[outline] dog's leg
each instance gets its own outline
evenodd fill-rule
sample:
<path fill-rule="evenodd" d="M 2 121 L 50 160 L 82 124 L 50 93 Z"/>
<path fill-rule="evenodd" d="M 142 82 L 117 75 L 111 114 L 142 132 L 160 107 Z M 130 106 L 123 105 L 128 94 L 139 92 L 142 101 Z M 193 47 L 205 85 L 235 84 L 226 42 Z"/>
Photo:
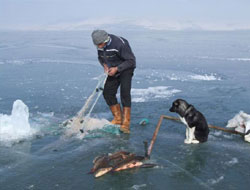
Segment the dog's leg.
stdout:
<path fill-rule="evenodd" d="M 191 143 L 189 139 L 189 127 L 186 121 L 183 117 L 179 117 L 182 123 L 186 125 L 186 140 L 185 138 L 184 143 L 189 144 Z"/>
<path fill-rule="evenodd" d="M 199 142 L 199 141 L 195 139 L 195 134 L 194 136 L 195 128 L 197 127 L 192 127 L 190 130 L 190 135 L 191 143 L 196 144 L 200 143 Z"/>
<path fill-rule="evenodd" d="M 191 129 L 190 127 L 189 138 L 191 141 L 194 139 L 194 135 L 195 127 L 192 127 Z"/>
<path fill-rule="evenodd" d="M 190 135 L 191 131 L 190 130 L 191 128 L 187 126 L 186 131 L 186 140 L 185 138 L 184 143 L 189 144 L 191 144 L 192 140 L 191 138 L 190 140 Z"/>
<path fill-rule="evenodd" d="M 192 144 L 196 144 L 200 143 L 198 140 L 194 139 L 192 140 Z"/>
<path fill-rule="evenodd" d="M 186 140 L 188 140 L 189 133 L 187 132 L 189 132 L 188 127 L 187 125 L 186 127 Z"/>

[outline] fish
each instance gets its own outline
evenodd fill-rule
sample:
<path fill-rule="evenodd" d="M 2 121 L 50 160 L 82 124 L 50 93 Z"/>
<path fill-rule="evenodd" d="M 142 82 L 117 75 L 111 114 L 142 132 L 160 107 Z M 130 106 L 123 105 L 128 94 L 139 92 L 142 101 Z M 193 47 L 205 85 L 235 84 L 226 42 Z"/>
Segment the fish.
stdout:
<path fill-rule="evenodd" d="M 137 156 L 134 154 L 129 154 L 131 155 L 127 157 L 127 158 L 123 160 L 115 166 L 113 167 L 112 171 L 116 172 L 119 171 L 133 168 L 138 167 L 142 165 L 143 165 L 143 164 L 142 160 L 143 161 L 145 157 L 141 156 Z"/>
<path fill-rule="evenodd" d="M 143 162 L 135 160 L 133 160 L 129 162 L 124 164 L 119 167 L 118 167 L 112 171 L 117 172 L 123 170 L 129 169 L 142 166 L 143 164 Z"/>
<path fill-rule="evenodd" d="M 97 171 L 97 170 L 101 168 L 105 168 L 109 167 L 109 160 L 107 155 L 102 155 L 104 156 L 99 156 L 94 159 L 93 162 L 94 166 L 93 167 L 89 173 L 93 173 Z"/>
<path fill-rule="evenodd" d="M 127 158 L 127 156 L 131 153 L 123 151 L 121 151 L 111 154 L 108 155 L 106 154 L 99 156 L 96 157 L 93 161 L 94 166 L 93 167 L 89 173 L 94 173 L 101 168 L 109 168 L 111 166 L 115 165 L 123 160 Z"/>
<path fill-rule="evenodd" d="M 124 170 L 135 168 L 151 168 L 156 166 L 156 164 L 149 164 L 151 163 L 144 164 L 144 161 L 148 159 L 148 157 L 144 156 L 137 156 L 136 154 L 124 151 L 120 151 L 112 154 L 107 154 L 96 157 L 93 161 L 94 166 L 93 167 L 89 173 L 94 173 L 94 177 L 97 178 L 102 176 L 110 172 L 118 172 Z"/>
<path fill-rule="evenodd" d="M 98 169 L 94 175 L 96 178 L 100 177 L 104 175 L 113 169 L 111 168 L 113 167 L 110 167 L 106 168 L 102 168 Z"/>
<path fill-rule="evenodd" d="M 109 159 L 112 160 L 120 158 L 124 159 L 127 158 L 128 155 L 132 153 L 130 153 L 125 151 L 121 151 L 111 154 L 109 154 Z"/>

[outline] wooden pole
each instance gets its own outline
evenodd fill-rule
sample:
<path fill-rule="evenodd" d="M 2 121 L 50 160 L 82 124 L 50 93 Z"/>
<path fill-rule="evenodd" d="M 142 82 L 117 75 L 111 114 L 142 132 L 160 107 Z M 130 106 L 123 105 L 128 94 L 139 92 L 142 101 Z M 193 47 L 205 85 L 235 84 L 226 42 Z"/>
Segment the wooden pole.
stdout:
<path fill-rule="evenodd" d="M 245 135 L 244 134 L 236 131 L 220 127 L 208 124 L 208 127 L 211 128 L 222 131 L 229 133 L 241 135 Z M 174 121 L 181 122 L 179 118 L 169 116 L 165 115 L 162 115 L 164 119 L 172 120 Z"/>
<path fill-rule="evenodd" d="M 161 115 L 157 125 L 154 133 L 150 144 L 148 150 L 147 156 L 150 157 L 150 155 L 152 151 L 153 146 L 154 144 L 159 130 L 163 119 L 164 117 L 165 116 Z"/>

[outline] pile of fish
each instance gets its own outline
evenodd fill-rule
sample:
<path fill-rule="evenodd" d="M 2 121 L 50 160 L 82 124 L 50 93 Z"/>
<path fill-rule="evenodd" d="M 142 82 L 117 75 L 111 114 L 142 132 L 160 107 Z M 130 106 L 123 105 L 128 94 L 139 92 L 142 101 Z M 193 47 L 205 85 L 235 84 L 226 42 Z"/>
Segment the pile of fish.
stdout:
<path fill-rule="evenodd" d="M 150 144 L 148 148 L 148 142 L 144 141 L 145 156 L 139 156 L 133 153 L 128 152 L 124 151 L 119 151 L 112 154 L 107 154 L 100 156 L 96 157 L 93 161 L 94 166 L 93 167 L 89 173 L 93 173 L 96 178 L 104 175 L 107 173 L 112 172 L 116 172 L 133 168 L 151 168 L 157 166 L 156 164 L 148 163 L 144 163 L 145 161 L 150 159 L 150 155 L 158 133 L 161 125 L 162 121 L 165 117 L 161 116 L 158 123 L 156 127 Z"/>
<path fill-rule="evenodd" d="M 94 166 L 93 167 L 89 173 L 93 173 L 96 178 L 104 175 L 107 173 L 112 172 L 116 172 L 133 168 L 151 168 L 156 166 L 156 164 L 144 163 L 143 162 L 149 158 L 146 156 L 137 156 L 136 154 L 124 151 L 120 151 L 112 154 L 108 154 L 96 157 L 93 161 Z"/>

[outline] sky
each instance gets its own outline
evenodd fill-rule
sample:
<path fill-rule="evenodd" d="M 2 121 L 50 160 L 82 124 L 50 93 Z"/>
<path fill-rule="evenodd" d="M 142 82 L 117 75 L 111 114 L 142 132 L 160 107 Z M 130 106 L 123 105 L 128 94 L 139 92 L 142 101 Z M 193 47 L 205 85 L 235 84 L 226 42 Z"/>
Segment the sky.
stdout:
<path fill-rule="evenodd" d="M 30 0 L 0 0 L 0 30 L 16 29 L 27 30 L 63 30 L 61 29 L 70 30 L 90 29 L 105 25 L 130 25 L 152 29 L 161 30 L 175 30 L 192 29 L 215 30 L 223 30 L 250 29 L 250 0 L 128 0 L 124 1 L 114 0 Z"/>

